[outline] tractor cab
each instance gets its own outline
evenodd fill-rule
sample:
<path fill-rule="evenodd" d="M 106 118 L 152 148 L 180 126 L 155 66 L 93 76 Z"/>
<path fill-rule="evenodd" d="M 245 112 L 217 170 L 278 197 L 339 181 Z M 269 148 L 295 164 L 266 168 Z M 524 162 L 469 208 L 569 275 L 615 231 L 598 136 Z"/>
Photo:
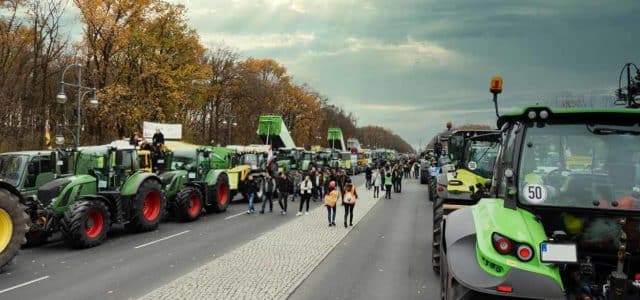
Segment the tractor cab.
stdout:
<path fill-rule="evenodd" d="M 27 151 L 4 153 L 0 154 L 0 180 L 8 183 L 17 188 L 17 189 L 27 201 L 30 197 L 34 196 L 38 188 L 46 183 L 69 173 L 69 163 L 72 156 L 72 152 L 55 149 L 57 150 L 31 151 Z"/>
<path fill-rule="evenodd" d="M 443 298 L 452 300 L 459 293 L 466 295 L 488 295 L 540 299 L 640 299 L 640 110 L 628 108 L 612 109 L 555 109 L 539 106 L 533 106 L 499 117 L 497 124 L 501 131 L 501 145 L 489 193 L 475 205 L 451 213 L 442 223 L 443 234 L 439 256 L 444 259 L 441 270 Z M 492 88 L 501 86 L 502 80 L 492 80 Z"/>

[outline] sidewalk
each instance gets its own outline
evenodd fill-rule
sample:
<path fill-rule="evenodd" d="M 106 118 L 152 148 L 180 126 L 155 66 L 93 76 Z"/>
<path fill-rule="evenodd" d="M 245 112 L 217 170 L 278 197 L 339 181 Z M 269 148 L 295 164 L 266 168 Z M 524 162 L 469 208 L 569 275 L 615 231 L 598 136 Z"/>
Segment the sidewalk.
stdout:
<path fill-rule="evenodd" d="M 338 203 L 336 227 L 328 227 L 326 208 L 322 206 L 314 209 L 306 216 L 301 216 L 266 233 L 262 236 L 206 264 L 141 298 L 142 299 L 286 299 L 296 288 L 370 210 L 378 201 L 372 197 L 372 191 L 367 191 L 363 185 L 357 188 L 361 195 L 355 209 L 354 226 L 343 228 L 344 209 Z M 290 215 L 297 213 L 298 201 L 291 205 Z"/>

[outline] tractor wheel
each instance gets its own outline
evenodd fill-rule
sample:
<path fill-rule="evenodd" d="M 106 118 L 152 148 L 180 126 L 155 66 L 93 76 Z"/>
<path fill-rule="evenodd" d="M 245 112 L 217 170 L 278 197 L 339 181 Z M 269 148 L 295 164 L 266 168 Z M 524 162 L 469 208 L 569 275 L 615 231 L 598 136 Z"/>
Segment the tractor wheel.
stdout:
<path fill-rule="evenodd" d="M 421 172 L 420 180 L 420 184 L 424 184 L 423 185 L 428 183 L 428 182 L 427 178 L 423 172 Z"/>
<path fill-rule="evenodd" d="M 25 212 L 25 209 L 23 205 L 19 203 L 19 198 L 7 190 L 0 188 L 0 269 L 9 263 L 17 254 L 22 244 L 26 243 L 25 235 L 29 228 L 29 219 Z"/>
<path fill-rule="evenodd" d="M 192 186 L 187 186 L 178 192 L 177 196 L 175 198 L 175 209 L 174 213 L 179 222 L 189 222 L 197 220 L 200 216 L 202 211 L 203 205 L 203 197 L 202 193 L 199 188 Z"/>
<path fill-rule="evenodd" d="M 232 200 L 231 195 L 229 188 L 229 183 L 228 179 L 227 174 L 223 173 L 218 176 L 216 183 L 214 195 L 215 198 L 212 204 L 206 207 L 207 211 L 212 212 L 222 212 L 226 211 Z"/>
<path fill-rule="evenodd" d="M 96 246 L 101 244 L 106 238 L 111 222 L 109 209 L 104 202 L 95 200 L 78 200 L 71 205 L 62 217 L 60 229 L 67 243 L 74 248 L 87 248 Z"/>
<path fill-rule="evenodd" d="M 433 220 L 432 249 L 432 265 L 434 272 L 438 273 L 440 270 L 440 247 L 442 231 L 441 227 L 444 214 L 443 207 L 443 199 L 436 197 L 433 206 Z"/>
<path fill-rule="evenodd" d="M 39 230 L 35 230 L 37 231 L 30 231 L 26 233 L 26 242 L 24 246 L 25 247 L 36 247 L 44 244 L 48 241 L 49 233 Z"/>
<path fill-rule="evenodd" d="M 161 219 L 166 206 L 166 199 L 162 190 L 160 183 L 154 180 L 145 180 L 140 186 L 137 193 L 134 198 L 132 205 L 131 218 L 127 224 L 126 227 L 131 230 L 137 232 L 151 231 L 157 228 Z"/>

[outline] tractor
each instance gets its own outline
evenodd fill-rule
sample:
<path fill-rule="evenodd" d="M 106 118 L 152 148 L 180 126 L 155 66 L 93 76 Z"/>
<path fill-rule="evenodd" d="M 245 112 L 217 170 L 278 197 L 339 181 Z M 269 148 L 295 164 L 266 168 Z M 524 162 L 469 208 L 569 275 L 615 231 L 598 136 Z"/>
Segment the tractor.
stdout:
<path fill-rule="evenodd" d="M 30 220 L 25 212 L 25 208 L 21 203 L 23 200 L 19 191 L 9 183 L 0 180 L 0 269 L 9 264 L 18 253 L 20 248 L 26 241 L 25 236 L 29 228 Z M 5 166 L 0 164 L 0 169 L 4 172 Z"/>
<path fill-rule="evenodd" d="M 124 224 L 126 228 L 138 232 L 153 230 L 157 228 L 166 206 L 166 199 L 163 191 L 161 178 L 154 174 L 140 170 L 136 148 L 128 147 L 119 148 L 108 145 L 82 148 L 75 157 L 73 175 L 51 181 L 38 189 L 35 208 L 28 211 L 32 220 L 37 220 L 30 230 L 29 236 L 33 239 L 32 243 L 44 243 L 52 233 L 60 231 L 67 243 L 74 248 L 86 248 L 99 245 L 104 241 L 112 225 L 117 224 Z"/>
<path fill-rule="evenodd" d="M 189 181 L 184 184 L 179 190 L 169 205 L 171 211 L 173 210 L 178 219 L 184 221 L 193 221 L 199 217 L 203 208 L 208 212 L 225 212 L 232 201 L 233 195 L 232 191 L 237 191 L 237 187 L 239 180 L 239 172 L 232 172 L 228 169 L 233 165 L 235 152 L 227 148 L 217 147 L 202 147 L 195 150 L 194 166 L 187 168 Z"/>
<path fill-rule="evenodd" d="M 439 272 L 439 243 L 441 231 L 440 225 L 443 218 L 447 216 L 451 211 L 477 203 L 486 190 L 486 183 L 492 176 L 493 168 L 500 144 L 499 143 L 499 131 L 471 131 L 466 130 L 454 132 L 449 138 L 448 145 L 449 155 L 453 163 L 444 167 L 445 172 L 437 175 L 437 193 L 433 203 L 432 264 L 435 272 Z"/>
<path fill-rule="evenodd" d="M 501 145 L 489 189 L 477 204 L 453 211 L 442 221 L 440 278 L 442 299 L 506 298 L 549 299 L 640 299 L 640 114 L 640 110 L 629 108 L 588 109 L 574 108 L 555 109 L 541 106 L 533 106 L 498 117 L 497 124 L 500 129 Z M 501 91 L 502 79 L 494 78 L 491 85 L 497 114 L 497 94 Z"/>

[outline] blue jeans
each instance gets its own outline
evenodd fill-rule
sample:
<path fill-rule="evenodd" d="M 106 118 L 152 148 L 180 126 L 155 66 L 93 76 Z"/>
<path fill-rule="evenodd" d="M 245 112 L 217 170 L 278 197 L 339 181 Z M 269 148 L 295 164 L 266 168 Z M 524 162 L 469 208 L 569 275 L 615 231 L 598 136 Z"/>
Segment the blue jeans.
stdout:
<path fill-rule="evenodd" d="M 249 193 L 248 196 L 249 199 L 248 210 L 253 212 L 254 210 L 255 212 L 254 205 L 254 201 L 256 194 L 254 193 Z"/>
<path fill-rule="evenodd" d="M 328 206 L 326 206 L 328 214 L 328 221 L 330 224 L 335 223 L 336 213 L 336 206 L 332 207 Z"/>

